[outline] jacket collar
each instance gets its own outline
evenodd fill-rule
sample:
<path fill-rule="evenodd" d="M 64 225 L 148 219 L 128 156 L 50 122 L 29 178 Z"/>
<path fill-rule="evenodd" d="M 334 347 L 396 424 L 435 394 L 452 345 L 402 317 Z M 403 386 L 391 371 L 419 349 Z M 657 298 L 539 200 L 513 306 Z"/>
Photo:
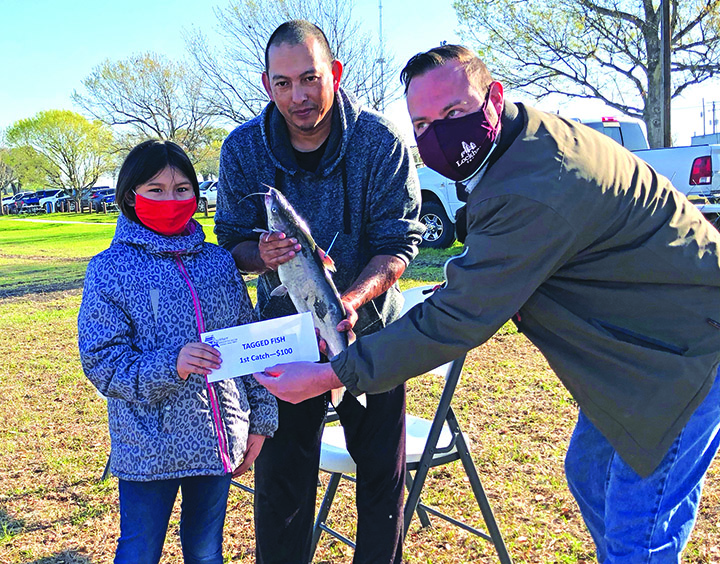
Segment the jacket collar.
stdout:
<path fill-rule="evenodd" d="M 316 173 L 320 176 L 327 176 L 337 167 L 346 153 L 348 142 L 353 132 L 361 111 L 361 107 L 355 98 L 341 88 L 335 96 L 335 100 L 332 110 L 332 125 L 327 147 Z M 274 102 L 270 102 L 263 111 L 260 120 L 263 140 L 267 151 L 275 167 L 279 168 L 288 174 L 295 174 L 299 169 L 294 154 L 285 120 L 278 110 Z"/>
<path fill-rule="evenodd" d="M 141 224 L 135 222 L 120 214 L 117 221 L 116 229 L 112 244 L 124 244 L 142 248 L 152 254 L 193 254 L 201 251 L 205 238 L 202 226 L 192 218 L 185 233 L 178 236 L 165 236 L 152 231 Z"/>

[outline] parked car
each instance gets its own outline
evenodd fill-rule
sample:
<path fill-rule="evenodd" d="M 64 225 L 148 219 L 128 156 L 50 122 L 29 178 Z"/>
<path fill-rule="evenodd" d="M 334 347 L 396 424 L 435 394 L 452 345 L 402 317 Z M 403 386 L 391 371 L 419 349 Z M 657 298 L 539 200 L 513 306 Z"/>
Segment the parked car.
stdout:
<path fill-rule="evenodd" d="M 217 193 L 217 181 L 205 181 L 200 184 L 200 198 L 197 211 L 200 213 L 205 213 L 209 207 L 216 207 Z"/>
<path fill-rule="evenodd" d="M 65 194 L 58 198 L 55 203 L 55 212 L 77 212 L 77 203 L 75 199 L 69 194 L 65 193 Z"/>
<path fill-rule="evenodd" d="M 114 189 L 106 187 L 98 190 L 94 190 L 89 199 L 91 209 L 98 213 L 103 211 L 102 200 L 108 196 L 112 195 L 114 201 Z"/>
<path fill-rule="evenodd" d="M 56 209 L 55 205 L 58 199 L 66 195 L 66 191 L 59 189 L 40 190 L 35 194 L 38 199 L 37 204 L 47 213 L 51 213 L 57 210 Z"/>
<path fill-rule="evenodd" d="M 107 186 L 102 186 L 98 187 L 95 187 L 91 189 L 80 198 L 81 211 L 88 207 L 90 212 L 102 210 L 102 206 L 98 209 L 96 205 L 99 199 L 103 196 L 114 194 L 114 189 Z"/>
<path fill-rule="evenodd" d="M 675 188 L 687 195 L 692 200 L 704 205 L 703 213 L 710 214 L 708 205 L 713 205 L 720 210 L 720 144 L 708 144 L 650 149 L 645 133 L 639 121 L 625 118 L 605 117 L 598 120 L 576 120 L 607 135 L 634 153 L 649 164 L 659 173 L 670 179 Z"/>
<path fill-rule="evenodd" d="M 110 194 L 100 195 L 95 202 L 96 209 L 94 210 L 99 213 L 109 211 L 117 211 L 118 209 L 115 203 L 115 192 L 113 189 Z"/>
<path fill-rule="evenodd" d="M 631 151 L 635 151 L 649 149 L 649 145 L 643 129 L 639 121 L 630 119 L 611 117 L 603 117 L 599 119 L 591 120 L 575 118 L 574 120 L 584 124 L 608 136 Z"/>
<path fill-rule="evenodd" d="M 37 213 L 44 212 L 44 210 L 39 204 L 39 197 L 45 192 L 43 191 L 28 193 L 14 202 L 9 208 L 9 213 L 13 214 L 30 213 Z"/>
<path fill-rule="evenodd" d="M 457 197 L 455 183 L 430 168 L 424 166 L 417 169 L 420 184 L 422 203 L 420 221 L 426 229 L 422 237 L 421 246 L 435 248 L 446 248 L 452 245 L 455 240 L 455 216 L 458 209 L 464 205 Z"/>
<path fill-rule="evenodd" d="M 40 212 L 51 213 L 55 210 L 55 204 L 56 200 L 66 194 L 62 189 L 46 189 L 38 191 L 26 196 L 19 200 L 18 212 L 36 213 Z"/>
<path fill-rule="evenodd" d="M 13 210 L 17 209 L 14 204 L 18 201 L 27 196 L 33 194 L 33 192 L 23 191 L 25 192 L 19 192 L 11 196 L 3 198 L 1 204 L 3 207 L 8 206 L 7 213 L 18 213 L 15 211 L 10 211 L 11 205 Z"/>

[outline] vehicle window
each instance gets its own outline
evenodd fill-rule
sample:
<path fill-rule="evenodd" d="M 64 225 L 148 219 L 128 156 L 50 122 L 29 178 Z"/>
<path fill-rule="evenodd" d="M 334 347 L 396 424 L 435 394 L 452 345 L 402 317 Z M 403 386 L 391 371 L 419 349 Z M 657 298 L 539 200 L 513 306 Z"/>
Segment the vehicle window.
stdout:
<path fill-rule="evenodd" d="M 620 127 L 613 126 L 611 127 L 607 127 L 601 124 L 600 127 L 600 131 L 615 141 L 622 145 L 623 145 L 623 140 Z"/>
<path fill-rule="evenodd" d="M 628 149 L 632 151 L 649 148 L 641 127 L 639 123 L 622 123 L 621 128 L 623 139 L 623 145 Z"/>

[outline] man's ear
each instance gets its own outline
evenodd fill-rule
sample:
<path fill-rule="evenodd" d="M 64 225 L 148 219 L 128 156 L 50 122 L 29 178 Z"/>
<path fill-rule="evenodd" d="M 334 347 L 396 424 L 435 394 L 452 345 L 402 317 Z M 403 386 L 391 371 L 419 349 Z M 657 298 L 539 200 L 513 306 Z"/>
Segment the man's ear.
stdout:
<path fill-rule="evenodd" d="M 333 78 L 333 84 L 334 92 L 338 91 L 343 70 L 343 64 L 338 60 L 333 60 L 331 67 L 331 70 Z"/>
<path fill-rule="evenodd" d="M 491 83 L 489 89 L 488 98 L 495 110 L 497 115 L 501 117 L 504 103 L 504 93 L 502 83 L 495 81 Z"/>
<path fill-rule="evenodd" d="M 267 72 L 263 72 L 262 75 L 262 82 L 263 86 L 271 101 L 274 101 L 271 89 L 270 80 L 268 76 Z"/>

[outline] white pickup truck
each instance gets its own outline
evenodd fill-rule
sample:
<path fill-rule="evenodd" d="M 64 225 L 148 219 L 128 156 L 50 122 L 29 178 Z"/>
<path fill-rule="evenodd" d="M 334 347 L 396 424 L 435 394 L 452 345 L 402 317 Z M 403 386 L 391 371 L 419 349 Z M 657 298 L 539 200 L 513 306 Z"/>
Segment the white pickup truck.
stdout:
<path fill-rule="evenodd" d="M 720 145 L 716 144 L 650 149 L 642 127 L 637 121 L 613 118 L 603 118 L 599 120 L 577 120 L 609 136 L 629 149 L 652 166 L 657 172 L 669 178 L 677 189 L 687 195 L 716 227 L 720 227 Z M 454 226 L 456 211 L 464 204 L 457 199 L 455 183 L 426 167 L 420 167 L 418 171 L 423 202 L 420 219 L 426 228 L 422 245 L 426 247 L 441 248 L 450 246 L 455 241 Z"/>

